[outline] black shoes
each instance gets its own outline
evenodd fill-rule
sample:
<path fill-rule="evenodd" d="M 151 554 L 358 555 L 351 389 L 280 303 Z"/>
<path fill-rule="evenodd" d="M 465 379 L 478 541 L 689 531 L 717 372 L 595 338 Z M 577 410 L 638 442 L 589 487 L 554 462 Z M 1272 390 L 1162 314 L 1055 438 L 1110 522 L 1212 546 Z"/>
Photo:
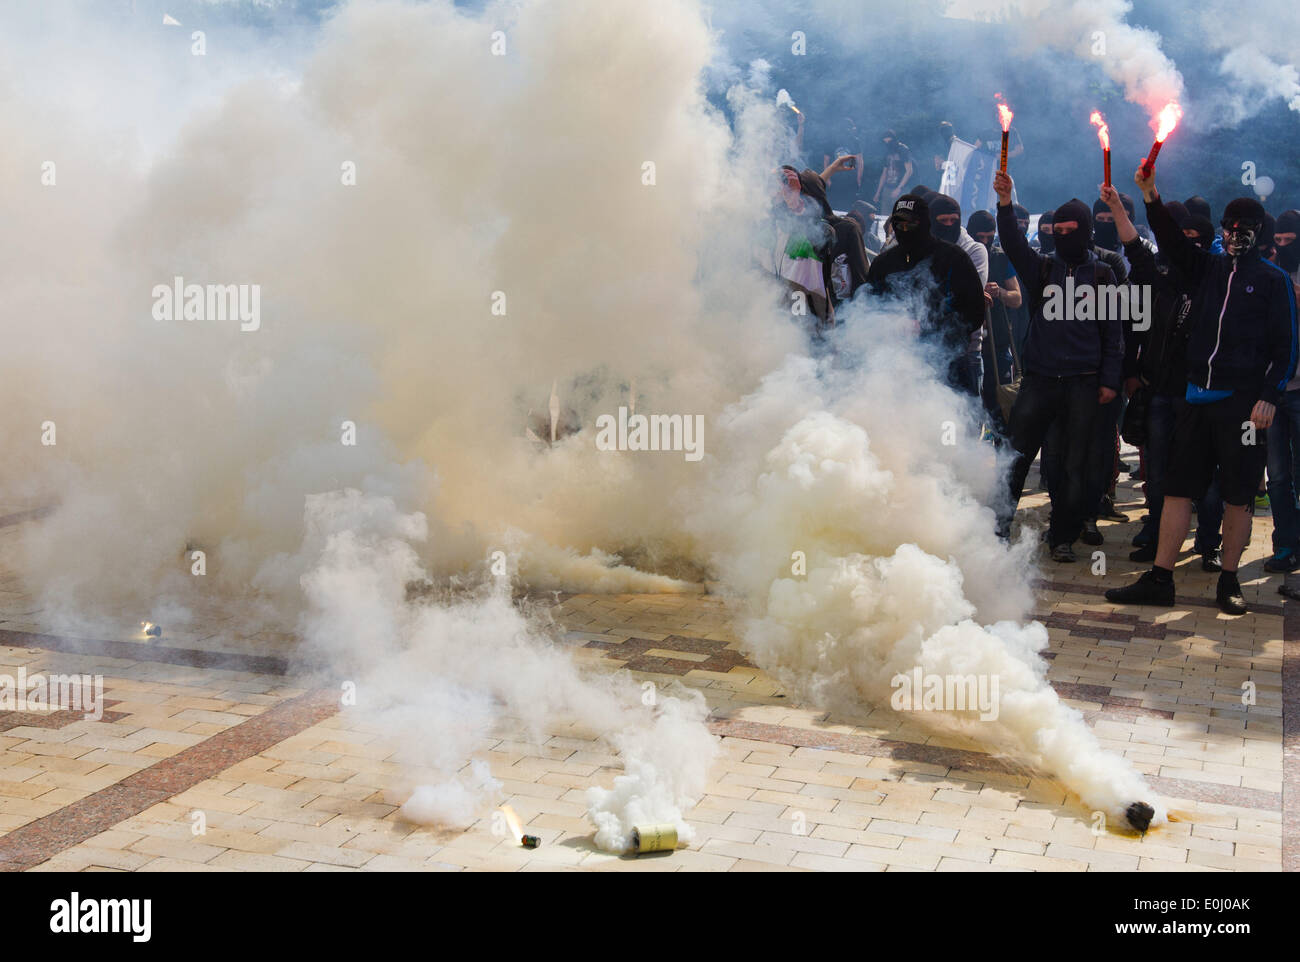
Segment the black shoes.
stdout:
<path fill-rule="evenodd" d="M 1234 615 L 1245 614 L 1248 610 L 1235 572 L 1222 571 L 1219 578 L 1216 593 L 1216 600 L 1220 608 L 1225 614 Z"/>
<path fill-rule="evenodd" d="M 1130 553 L 1129 558 L 1131 561 L 1143 563 L 1150 563 L 1154 562 L 1157 552 L 1157 546 L 1153 543 L 1148 542 L 1137 550 Z"/>
<path fill-rule="evenodd" d="M 1201 566 L 1203 571 L 1210 573 L 1222 571 L 1221 556 L 1221 550 L 1217 548 L 1201 554 Z"/>
<path fill-rule="evenodd" d="M 1074 563 L 1077 559 L 1073 551 L 1072 545 L 1068 543 L 1062 543 L 1053 547 L 1051 551 L 1051 560 L 1061 563 Z"/>
<path fill-rule="evenodd" d="M 1093 546 L 1098 546 L 1102 544 L 1104 539 L 1099 531 L 1095 520 L 1088 520 L 1083 523 L 1082 531 L 1079 538 L 1086 544 Z"/>
<path fill-rule="evenodd" d="M 1117 604 L 1150 605 L 1169 607 L 1174 604 L 1174 586 L 1172 580 L 1164 582 L 1158 581 L 1153 571 L 1147 571 L 1134 583 L 1124 587 L 1107 590 L 1104 595 L 1108 601 Z"/>
<path fill-rule="evenodd" d="M 1098 517 L 1101 519 L 1119 523 L 1124 523 L 1128 521 L 1128 517 L 1115 509 L 1112 499 L 1108 496 L 1104 496 L 1102 500 Z"/>

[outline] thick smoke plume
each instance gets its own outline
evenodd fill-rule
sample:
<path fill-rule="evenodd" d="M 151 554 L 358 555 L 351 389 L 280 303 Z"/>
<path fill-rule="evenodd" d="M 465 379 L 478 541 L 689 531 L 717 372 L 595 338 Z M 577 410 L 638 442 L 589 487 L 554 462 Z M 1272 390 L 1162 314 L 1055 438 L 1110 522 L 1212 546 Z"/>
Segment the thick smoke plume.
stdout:
<path fill-rule="evenodd" d="M 540 738 L 549 720 L 570 719 L 604 733 L 625 756 L 626 776 L 591 797 L 598 844 L 619 848 L 638 819 L 676 822 L 703 789 L 713 748 L 698 695 L 668 692 L 646 706 L 635 684 L 579 672 L 545 623 L 511 603 L 514 587 L 694 592 L 701 565 L 711 565 L 749 619 L 744 639 L 759 661 L 817 702 L 882 703 L 895 669 L 998 671 L 1006 695 L 992 744 L 1031 758 L 1108 812 L 1147 793 L 1136 775 L 1059 705 L 1036 658 L 1044 630 L 1023 623 L 1031 607 L 1026 544 L 1007 550 L 991 534 L 998 470 L 983 445 L 941 443 L 944 422 L 966 423 L 962 402 L 930 379 L 901 316 L 865 310 L 847 319 L 866 373 L 813 367 L 781 291 L 752 267 L 752 245 L 766 214 L 777 127 L 768 101 L 739 86 L 731 94 L 732 126 L 707 104 L 700 78 L 716 57 L 715 38 L 692 0 L 637 5 L 575 0 L 459 10 L 451 4 L 358 3 L 344 7 L 290 71 L 223 67 L 193 81 L 189 52 L 152 60 L 138 53 L 168 43 L 133 23 L 97 19 L 91 3 L 42 21 L 40 55 L 24 52 L 25 21 L 0 32 L 0 123 L 28 133 L 0 158 L 0 201 L 13 242 L 0 262 L 4 305 L 6 497 L 57 506 L 27 537 L 21 572 L 57 628 L 104 631 L 162 609 L 176 638 L 216 606 L 239 613 L 231 644 L 253 644 L 263 628 L 294 629 L 306 660 L 356 684 L 358 710 L 398 738 L 415 774 L 401 794 L 410 818 L 463 825 L 499 799 L 491 774 L 473 756 L 491 731 L 518 725 Z M 634 403 L 637 411 L 705 417 L 705 457 L 597 450 L 595 418 Z M 157 318 L 154 290 L 177 279 L 200 285 L 259 284 L 261 315 L 254 330 L 230 319 Z M 81 71 L 121 85 L 123 97 L 67 98 L 51 50 L 76 50 Z M 151 88 L 175 90 L 161 121 L 129 94 L 153 62 Z M 565 432 L 544 433 L 554 384 Z M 808 554 L 806 582 L 785 574 L 794 550 Z M 57 427 L 57 444 L 40 443 L 46 421 Z M 190 567 L 196 549 L 208 558 L 201 578 Z"/>

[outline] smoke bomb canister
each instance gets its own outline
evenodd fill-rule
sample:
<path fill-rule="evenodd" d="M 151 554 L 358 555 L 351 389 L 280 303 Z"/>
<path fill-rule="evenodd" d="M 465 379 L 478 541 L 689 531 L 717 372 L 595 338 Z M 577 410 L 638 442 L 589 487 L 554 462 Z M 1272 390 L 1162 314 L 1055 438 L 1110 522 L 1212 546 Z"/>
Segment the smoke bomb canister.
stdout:
<path fill-rule="evenodd" d="M 535 848 L 539 846 L 541 840 L 539 836 L 525 834 L 521 836 L 521 845 L 526 848 Z"/>
<path fill-rule="evenodd" d="M 676 850 L 678 839 L 676 825 L 672 823 L 660 823 L 634 827 L 631 836 L 632 850 L 639 853 Z"/>

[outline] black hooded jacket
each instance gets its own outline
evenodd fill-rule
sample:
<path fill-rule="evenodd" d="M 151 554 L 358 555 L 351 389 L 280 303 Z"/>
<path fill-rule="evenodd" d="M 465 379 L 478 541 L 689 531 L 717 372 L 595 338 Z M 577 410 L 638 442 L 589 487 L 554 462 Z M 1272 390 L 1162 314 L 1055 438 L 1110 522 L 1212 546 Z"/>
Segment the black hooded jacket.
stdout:
<path fill-rule="evenodd" d="M 967 254 L 956 245 L 934 237 L 931 232 L 928 205 L 918 196 L 909 194 L 899 199 L 896 205 L 910 200 L 917 224 L 914 229 L 915 239 L 905 246 L 900 242 L 882 252 L 871 264 L 867 280 L 874 293 L 901 296 L 917 290 L 923 269 L 929 282 L 924 315 L 921 320 L 923 334 L 936 335 L 949 347 L 964 349 L 972 333 L 983 326 L 985 302 L 979 275 Z"/>
<path fill-rule="evenodd" d="M 1245 392 L 1257 400 L 1275 403 L 1295 372 L 1297 362 L 1296 297 L 1290 278 L 1277 266 L 1260 258 L 1258 248 L 1235 257 L 1203 250 L 1185 236 L 1159 197 L 1146 204 L 1148 219 L 1163 253 L 1187 282 L 1193 298 L 1188 356 L 1188 378 L 1191 383 L 1206 390 L 1229 390 Z"/>
<path fill-rule="evenodd" d="M 821 175 L 807 168 L 798 174 L 802 193 L 813 199 L 821 208 L 823 218 L 833 231 L 833 238 L 826 267 L 827 290 L 833 293 L 834 289 L 830 277 L 831 266 L 840 254 L 845 256 L 849 272 L 850 285 L 849 298 L 867 281 L 868 261 L 860 228 L 853 220 L 835 215 L 828 201 L 825 182 Z"/>
<path fill-rule="evenodd" d="M 998 233 L 1020 281 L 1025 300 L 1030 312 L 1030 324 L 1023 351 L 1022 359 L 1027 372 L 1049 377 L 1066 377 L 1097 372 L 1100 385 L 1119 391 L 1123 360 L 1122 322 L 1118 318 L 1086 320 L 1046 320 L 1044 316 L 1045 289 L 1052 284 L 1064 286 L 1072 276 L 1077 287 L 1110 285 L 1117 282 L 1113 271 L 1099 260 L 1091 248 L 1091 215 L 1087 205 L 1073 200 L 1056 211 L 1052 222 L 1076 220 L 1083 239 L 1082 262 L 1067 264 L 1059 251 L 1046 255 L 1032 249 L 1027 240 L 1019 231 L 1012 205 L 997 206 Z"/>

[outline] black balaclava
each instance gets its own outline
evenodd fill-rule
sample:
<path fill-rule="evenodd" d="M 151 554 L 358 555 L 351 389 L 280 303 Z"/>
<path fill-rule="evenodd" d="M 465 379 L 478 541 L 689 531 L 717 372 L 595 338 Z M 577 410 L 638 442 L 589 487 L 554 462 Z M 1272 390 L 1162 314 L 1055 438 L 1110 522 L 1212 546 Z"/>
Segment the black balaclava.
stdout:
<path fill-rule="evenodd" d="M 1274 246 L 1275 218 L 1266 212 L 1260 238 L 1256 245 L 1262 257 L 1272 260 Z"/>
<path fill-rule="evenodd" d="M 882 137 L 882 140 L 888 150 L 892 150 L 897 143 L 897 136 L 894 130 L 890 129 L 885 131 Z"/>
<path fill-rule="evenodd" d="M 1205 217 L 1197 215 L 1189 215 L 1182 225 L 1185 230 L 1191 230 L 1195 232 L 1194 243 L 1203 250 L 1209 251 L 1213 243 L 1215 236 L 1214 228 L 1211 221 Z"/>
<path fill-rule="evenodd" d="M 1120 196 L 1121 203 L 1131 221 L 1135 221 L 1136 213 L 1135 204 L 1133 199 L 1129 194 L 1121 193 Z"/>
<path fill-rule="evenodd" d="M 1284 246 L 1275 245 L 1276 257 L 1276 263 L 1289 273 L 1294 273 L 1300 269 L 1300 211 L 1292 209 L 1284 212 L 1278 217 L 1275 227 L 1275 233 L 1298 233 L 1297 239 Z"/>
<path fill-rule="evenodd" d="M 927 198 L 931 224 L 931 233 L 936 237 L 950 243 L 956 244 L 960 238 L 961 226 L 960 217 L 961 211 L 960 204 L 953 198 L 947 195 L 937 194 L 932 198 Z M 946 227 L 938 223 L 937 216 L 956 213 L 958 221 L 950 227 Z"/>
<path fill-rule="evenodd" d="M 1092 221 L 1090 208 L 1084 202 L 1076 198 L 1057 208 L 1053 220 L 1053 224 L 1069 221 L 1076 221 L 1078 225 L 1076 230 L 1068 234 L 1054 234 L 1056 250 L 1068 264 L 1078 264 L 1086 260 L 1088 253 L 1092 246 Z"/>
<path fill-rule="evenodd" d="M 1187 220 L 1190 215 L 1186 207 L 1182 203 L 1175 201 L 1171 201 L 1164 204 L 1165 208 L 1169 212 L 1180 229 L 1184 228 Z"/>
<path fill-rule="evenodd" d="M 929 206 L 923 198 L 914 194 L 905 194 L 897 200 L 891 214 L 895 238 L 900 248 L 909 254 L 924 248 L 931 237 L 931 226 Z"/>
<path fill-rule="evenodd" d="M 1014 215 L 1018 223 L 1022 224 L 1022 232 L 1027 234 L 1028 226 L 1030 219 L 1030 214 L 1027 208 L 1018 203 L 1014 203 L 1013 206 Z"/>
<path fill-rule="evenodd" d="M 1184 206 L 1189 214 L 1195 216 L 1200 216 L 1212 222 L 1212 211 L 1208 202 L 1202 197 L 1196 195 L 1189 198 L 1184 202 Z"/>
<path fill-rule="evenodd" d="M 977 240 L 980 233 L 996 233 L 996 222 L 992 214 L 984 210 L 977 210 L 970 215 L 967 225 L 967 232 Z M 991 244 L 986 244 L 986 249 L 991 249 Z"/>
<path fill-rule="evenodd" d="M 1114 251 L 1119 250 L 1120 244 L 1117 226 L 1114 221 L 1106 222 L 1095 219 L 1095 215 L 1109 212 L 1109 208 L 1103 200 L 1099 199 L 1093 204 L 1094 225 L 1093 232 L 1095 244 L 1103 248 Z"/>
<path fill-rule="evenodd" d="M 1261 204 L 1253 198 L 1241 197 L 1230 201 L 1225 208 L 1222 224 L 1224 231 L 1223 243 L 1225 251 L 1234 257 L 1245 256 L 1257 252 L 1264 240 L 1265 212 Z"/>
<path fill-rule="evenodd" d="M 1040 249 L 1045 255 L 1055 252 L 1055 240 L 1052 229 L 1054 211 L 1046 211 L 1040 215 L 1037 228 L 1039 237 Z"/>

